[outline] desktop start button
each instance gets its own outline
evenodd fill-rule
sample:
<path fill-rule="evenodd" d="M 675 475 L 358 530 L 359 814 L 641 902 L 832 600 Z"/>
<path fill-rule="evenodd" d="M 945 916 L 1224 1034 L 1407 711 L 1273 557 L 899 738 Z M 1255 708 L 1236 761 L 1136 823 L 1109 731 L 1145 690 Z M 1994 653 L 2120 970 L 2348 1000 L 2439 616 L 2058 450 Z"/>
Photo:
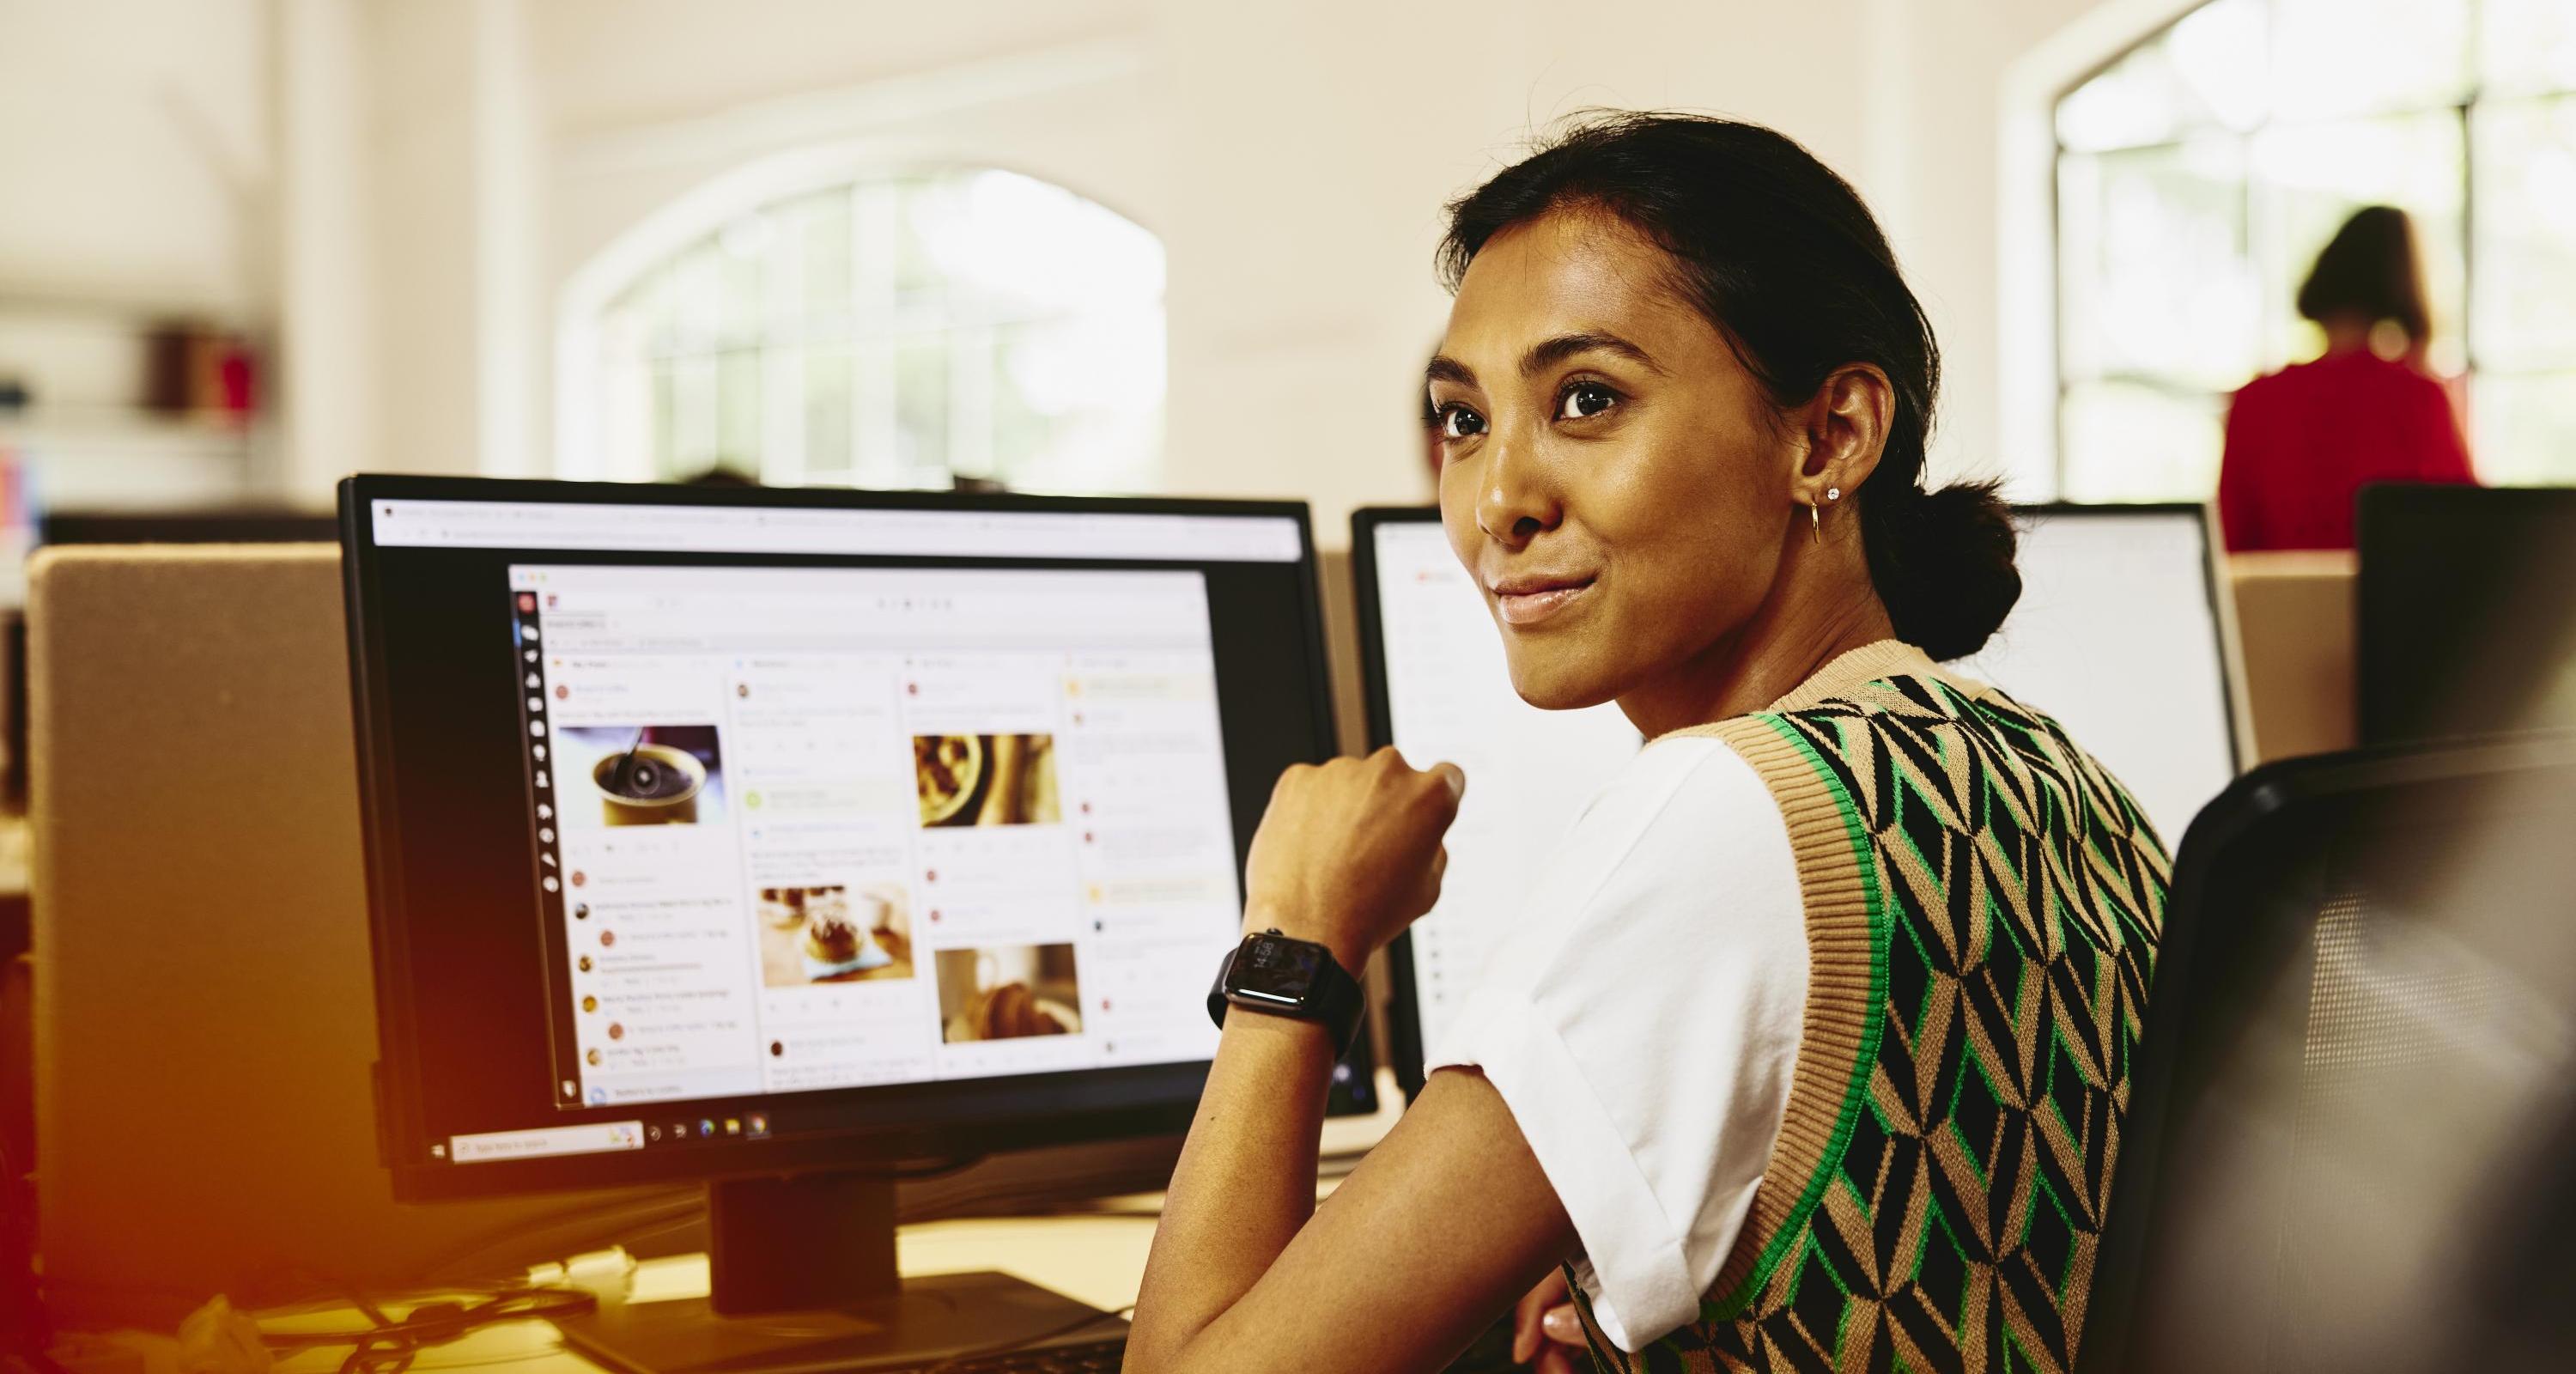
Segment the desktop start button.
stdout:
<path fill-rule="evenodd" d="M 644 1127 L 640 1120 L 564 1127 L 542 1130 L 452 1136 L 450 1156 L 459 1164 L 562 1155 L 643 1149 Z"/>

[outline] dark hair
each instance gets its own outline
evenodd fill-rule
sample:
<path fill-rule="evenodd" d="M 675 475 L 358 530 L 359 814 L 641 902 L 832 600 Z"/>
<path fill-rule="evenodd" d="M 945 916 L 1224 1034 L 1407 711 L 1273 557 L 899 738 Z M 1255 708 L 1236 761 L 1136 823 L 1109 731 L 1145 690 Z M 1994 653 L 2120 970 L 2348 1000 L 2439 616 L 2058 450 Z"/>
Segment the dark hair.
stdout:
<path fill-rule="evenodd" d="M 2302 317 L 2321 324 L 2338 315 L 2359 315 L 2374 323 L 2391 320 L 2406 332 L 2410 345 L 2421 346 L 2430 339 L 2430 325 L 2411 220 L 2404 211 L 2388 206 L 2369 206 L 2354 213 L 2325 246 L 2299 290 L 2295 306 Z"/>
<path fill-rule="evenodd" d="M 1586 116 L 1453 205 L 1439 259 L 1444 279 L 1454 292 L 1477 253 L 1497 233 L 1559 209 L 1593 209 L 1613 215 L 1663 249 L 1675 264 L 1677 286 L 1724 336 L 1747 369 L 1783 409 L 1812 398 L 1831 372 L 1852 362 L 1869 363 L 1886 374 L 1894 392 L 1893 414 L 1878 467 L 1853 496 L 1871 577 L 1900 637 L 1942 661 L 1975 652 L 1993 634 L 2020 595 L 2013 525 L 1992 483 L 1958 484 L 1928 493 L 1919 485 L 1940 373 L 1937 343 L 1919 303 L 1903 281 L 1882 232 L 1854 190 L 1793 140 L 1760 126 L 1709 117 L 1662 113 L 1611 112 Z"/>

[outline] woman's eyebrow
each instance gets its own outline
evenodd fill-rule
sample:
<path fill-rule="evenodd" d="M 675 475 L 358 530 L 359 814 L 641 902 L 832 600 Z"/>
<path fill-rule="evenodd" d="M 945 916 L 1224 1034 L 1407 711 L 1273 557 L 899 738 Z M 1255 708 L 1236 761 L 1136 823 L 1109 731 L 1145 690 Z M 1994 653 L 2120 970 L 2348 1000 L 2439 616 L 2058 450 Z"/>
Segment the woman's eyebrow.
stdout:
<path fill-rule="evenodd" d="M 1435 355 L 1426 366 L 1425 378 L 1426 383 L 1446 381 L 1456 385 L 1473 388 L 1478 383 L 1473 371 L 1465 365 L 1445 355 Z"/>
<path fill-rule="evenodd" d="M 1524 377 L 1531 377 L 1582 354 L 1590 352 L 1606 352 L 1626 358 L 1659 374 L 1664 371 L 1644 349 L 1618 336 L 1602 332 L 1582 332 L 1549 338 L 1531 347 L 1523 356 L 1519 369 Z"/>

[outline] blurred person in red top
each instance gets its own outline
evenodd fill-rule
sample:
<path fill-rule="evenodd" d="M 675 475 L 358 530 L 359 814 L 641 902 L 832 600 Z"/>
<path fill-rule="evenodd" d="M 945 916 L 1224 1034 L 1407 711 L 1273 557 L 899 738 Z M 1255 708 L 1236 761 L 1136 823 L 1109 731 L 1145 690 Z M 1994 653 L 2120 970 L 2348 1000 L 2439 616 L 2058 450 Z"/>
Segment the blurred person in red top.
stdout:
<path fill-rule="evenodd" d="M 2362 485 L 2384 481 L 2472 483 L 2475 479 L 2450 395 L 2423 365 L 2430 329 L 2411 222 L 2402 210 L 2377 205 L 2355 212 L 2323 250 L 2297 296 L 2297 310 L 2325 330 L 2325 355 L 2254 380 L 2236 393 L 2227 422 L 2218 503 L 2229 550 L 2350 549 L 2354 546 L 2354 502 Z"/>

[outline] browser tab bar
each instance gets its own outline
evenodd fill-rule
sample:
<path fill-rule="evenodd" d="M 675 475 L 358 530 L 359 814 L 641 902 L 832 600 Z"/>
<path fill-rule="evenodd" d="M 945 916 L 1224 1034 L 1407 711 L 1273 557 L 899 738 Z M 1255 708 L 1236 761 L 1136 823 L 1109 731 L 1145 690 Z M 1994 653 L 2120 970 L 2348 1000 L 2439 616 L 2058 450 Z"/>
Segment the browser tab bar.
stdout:
<path fill-rule="evenodd" d="M 1296 562 L 1302 553 L 1298 523 L 1286 516 L 1165 514 L 1112 511 L 947 511 L 377 499 L 369 521 L 379 547 L 418 547 L 981 558 L 1045 558 L 1191 562 Z"/>

